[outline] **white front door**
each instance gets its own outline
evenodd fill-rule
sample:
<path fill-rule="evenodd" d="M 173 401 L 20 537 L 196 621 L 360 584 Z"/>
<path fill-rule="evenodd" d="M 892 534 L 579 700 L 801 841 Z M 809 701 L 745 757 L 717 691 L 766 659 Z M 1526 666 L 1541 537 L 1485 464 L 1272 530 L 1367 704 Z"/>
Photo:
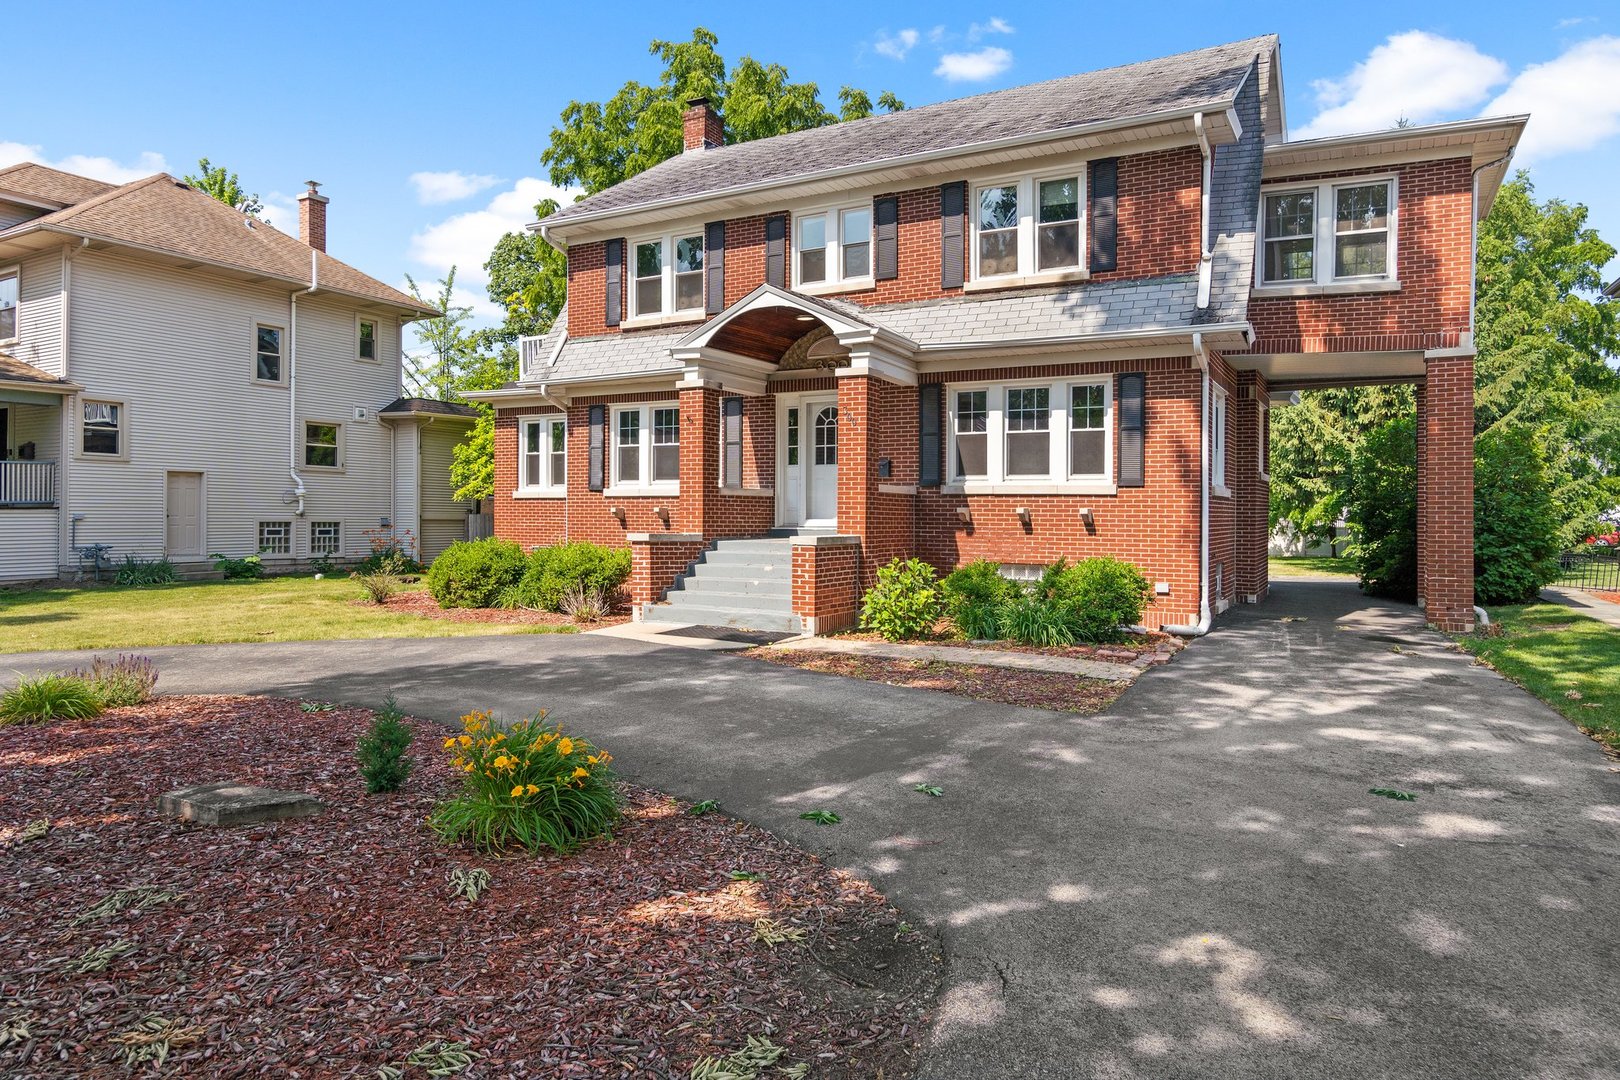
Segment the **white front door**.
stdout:
<path fill-rule="evenodd" d="M 835 526 L 837 516 L 837 499 L 838 409 L 835 401 L 813 400 L 805 403 L 808 432 L 808 485 L 807 508 L 804 525 Z"/>
<path fill-rule="evenodd" d="M 167 532 L 166 553 L 168 557 L 201 557 L 203 553 L 202 506 L 203 477 L 201 473 L 173 472 L 167 476 Z"/>

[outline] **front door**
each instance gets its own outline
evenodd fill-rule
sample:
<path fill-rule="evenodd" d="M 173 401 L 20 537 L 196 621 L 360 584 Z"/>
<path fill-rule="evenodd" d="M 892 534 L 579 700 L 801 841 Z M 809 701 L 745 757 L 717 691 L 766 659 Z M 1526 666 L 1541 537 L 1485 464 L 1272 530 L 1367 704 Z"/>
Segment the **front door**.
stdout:
<path fill-rule="evenodd" d="M 837 497 L 838 409 L 835 401 L 811 401 L 806 403 L 805 412 L 809 422 L 809 457 L 806 525 L 835 526 L 837 516 Z"/>
<path fill-rule="evenodd" d="M 166 553 L 168 557 L 201 557 L 203 553 L 202 506 L 203 477 L 201 473 L 171 472 L 167 479 L 167 534 Z"/>

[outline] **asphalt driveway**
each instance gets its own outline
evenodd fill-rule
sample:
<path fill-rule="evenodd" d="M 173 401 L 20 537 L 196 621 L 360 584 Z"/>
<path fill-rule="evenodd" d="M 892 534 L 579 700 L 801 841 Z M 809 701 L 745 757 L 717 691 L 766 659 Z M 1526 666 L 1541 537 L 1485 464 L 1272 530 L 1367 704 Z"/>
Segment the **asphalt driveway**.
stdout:
<path fill-rule="evenodd" d="M 1620 1035 L 1613 1018 L 1620 987 L 1620 771 L 1597 747 L 1549 709 L 1423 629 L 1413 609 L 1367 602 L 1344 583 L 1283 582 L 1267 604 L 1235 611 L 1167 668 L 1149 673 L 1105 716 L 1087 718 L 1000 706 L 595 635 L 301 643 L 156 649 L 166 692 L 262 692 L 372 704 L 391 691 L 410 712 L 447 719 L 479 706 L 510 716 L 542 706 L 612 750 L 627 776 L 687 798 L 707 798 L 864 874 L 943 940 L 950 979 L 923 1073 L 928 1078 L 1064 1077 L 1620 1078 Z M 797 817 L 814 808 L 836 809 L 844 823 L 823 829 Z M 6 666 L 27 669 L 69 659 L 60 655 L 8 657 Z M 1410 804 L 1368 795 L 1375 786 L 1417 792 Z M 911 792 L 920 780 L 944 787 L 944 799 Z"/>

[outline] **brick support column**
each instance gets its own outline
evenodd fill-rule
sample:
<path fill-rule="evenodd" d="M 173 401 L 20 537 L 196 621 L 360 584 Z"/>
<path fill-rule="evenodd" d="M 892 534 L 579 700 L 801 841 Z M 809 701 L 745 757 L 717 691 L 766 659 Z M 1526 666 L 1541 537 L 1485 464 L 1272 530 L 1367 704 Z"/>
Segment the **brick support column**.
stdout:
<path fill-rule="evenodd" d="M 661 602 L 670 587 L 706 547 L 701 538 L 694 534 L 660 534 L 632 533 L 627 536 L 631 552 L 631 573 L 626 585 L 635 618 L 640 619 L 642 606 Z"/>
<path fill-rule="evenodd" d="M 860 579 L 863 590 L 871 585 L 878 569 L 897 557 L 907 557 L 915 553 L 918 418 L 916 389 L 869 376 L 847 376 L 838 378 L 838 532 L 861 538 Z"/>
<path fill-rule="evenodd" d="M 1265 457 L 1263 443 L 1267 436 L 1264 420 L 1268 391 L 1264 378 L 1257 372 L 1238 372 L 1238 400 L 1232 405 L 1235 427 L 1228 457 L 1228 476 L 1235 500 L 1234 550 L 1236 597 L 1239 602 L 1259 602 L 1266 598 L 1268 587 L 1269 481 L 1264 474 Z"/>
<path fill-rule="evenodd" d="M 1472 356 L 1434 358 L 1427 362 L 1425 382 L 1418 396 L 1419 461 L 1418 494 L 1419 586 L 1428 622 L 1442 630 L 1464 633 L 1473 629 L 1474 581 L 1474 362 Z"/>
<path fill-rule="evenodd" d="M 679 518 L 675 525 L 684 532 L 698 534 L 707 539 L 713 538 L 719 510 L 720 394 L 716 389 L 704 387 L 680 390 L 679 395 L 680 425 L 680 479 Z"/>
<path fill-rule="evenodd" d="M 803 621 L 805 632 L 813 634 L 833 632 L 854 625 L 858 617 L 861 592 L 859 577 L 861 548 L 857 542 L 844 542 L 846 537 L 802 537 L 792 545 L 792 594 L 793 610 Z"/>

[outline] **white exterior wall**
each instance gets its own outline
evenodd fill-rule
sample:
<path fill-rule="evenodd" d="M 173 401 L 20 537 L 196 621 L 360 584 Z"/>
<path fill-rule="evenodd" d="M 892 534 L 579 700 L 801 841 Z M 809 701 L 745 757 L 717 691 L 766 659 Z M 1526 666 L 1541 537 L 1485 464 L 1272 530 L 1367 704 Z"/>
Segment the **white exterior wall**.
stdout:
<path fill-rule="evenodd" d="M 421 559 L 421 526 L 418 502 L 420 472 L 419 425 L 414 419 L 390 420 L 393 437 L 395 527 L 402 538 L 407 531 L 411 538 L 412 556 Z"/>
<path fill-rule="evenodd" d="M 420 505 L 422 562 L 429 562 L 453 542 L 466 539 L 468 504 L 454 499 L 449 474 L 454 447 L 470 429 L 467 424 L 435 420 L 424 424 L 420 430 Z"/>
<path fill-rule="evenodd" d="M 34 443 L 36 460 L 58 460 L 60 455 L 60 404 L 19 404 L 0 401 L 0 406 L 8 409 L 10 431 L 9 436 L 10 445 L 4 448 L 15 455 L 18 448 L 29 442 Z"/>
<path fill-rule="evenodd" d="M 5 348 L 14 358 L 58 377 L 63 376 L 62 343 L 62 290 L 64 249 L 30 257 L 19 265 L 18 340 Z"/>
<path fill-rule="evenodd" d="M 32 510 L 0 510 L 0 525 L 5 531 L 4 543 L 0 543 L 0 580 L 24 580 L 50 578 L 57 576 L 58 514 L 53 508 Z M 24 628 L 20 633 L 27 635 Z"/>
<path fill-rule="evenodd" d="M 110 251 L 78 252 L 72 263 L 70 378 L 85 387 L 82 398 L 120 401 L 125 409 L 125 458 L 117 461 L 69 453 L 72 513 L 84 514 L 78 540 L 112 544 L 114 557 L 164 555 L 168 471 L 204 473 L 204 552 L 241 556 L 257 551 L 260 520 L 293 521 L 293 559 L 309 557 L 311 521 L 342 521 L 342 555 L 359 557 L 370 550 L 362 530 L 375 529 L 392 513 L 391 433 L 375 414 L 399 393 L 399 324 L 393 316 L 377 315 L 379 359 L 365 362 L 356 357 L 356 315 L 363 302 L 320 293 L 298 298 L 296 341 L 291 336 L 291 293 L 285 289 L 237 282 L 205 268 L 183 271 Z M 256 323 L 284 326 L 283 365 L 296 347 L 297 467 L 306 487 L 305 514 L 297 519 L 289 473 L 291 388 L 252 382 Z M 303 466 L 302 422 L 340 422 L 343 434 L 342 465 L 336 470 Z M 355 420 L 355 409 L 366 409 L 368 420 Z"/>
<path fill-rule="evenodd" d="M 42 215 L 47 212 L 38 208 L 0 200 L 0 229 L 8 228 Z"/>

